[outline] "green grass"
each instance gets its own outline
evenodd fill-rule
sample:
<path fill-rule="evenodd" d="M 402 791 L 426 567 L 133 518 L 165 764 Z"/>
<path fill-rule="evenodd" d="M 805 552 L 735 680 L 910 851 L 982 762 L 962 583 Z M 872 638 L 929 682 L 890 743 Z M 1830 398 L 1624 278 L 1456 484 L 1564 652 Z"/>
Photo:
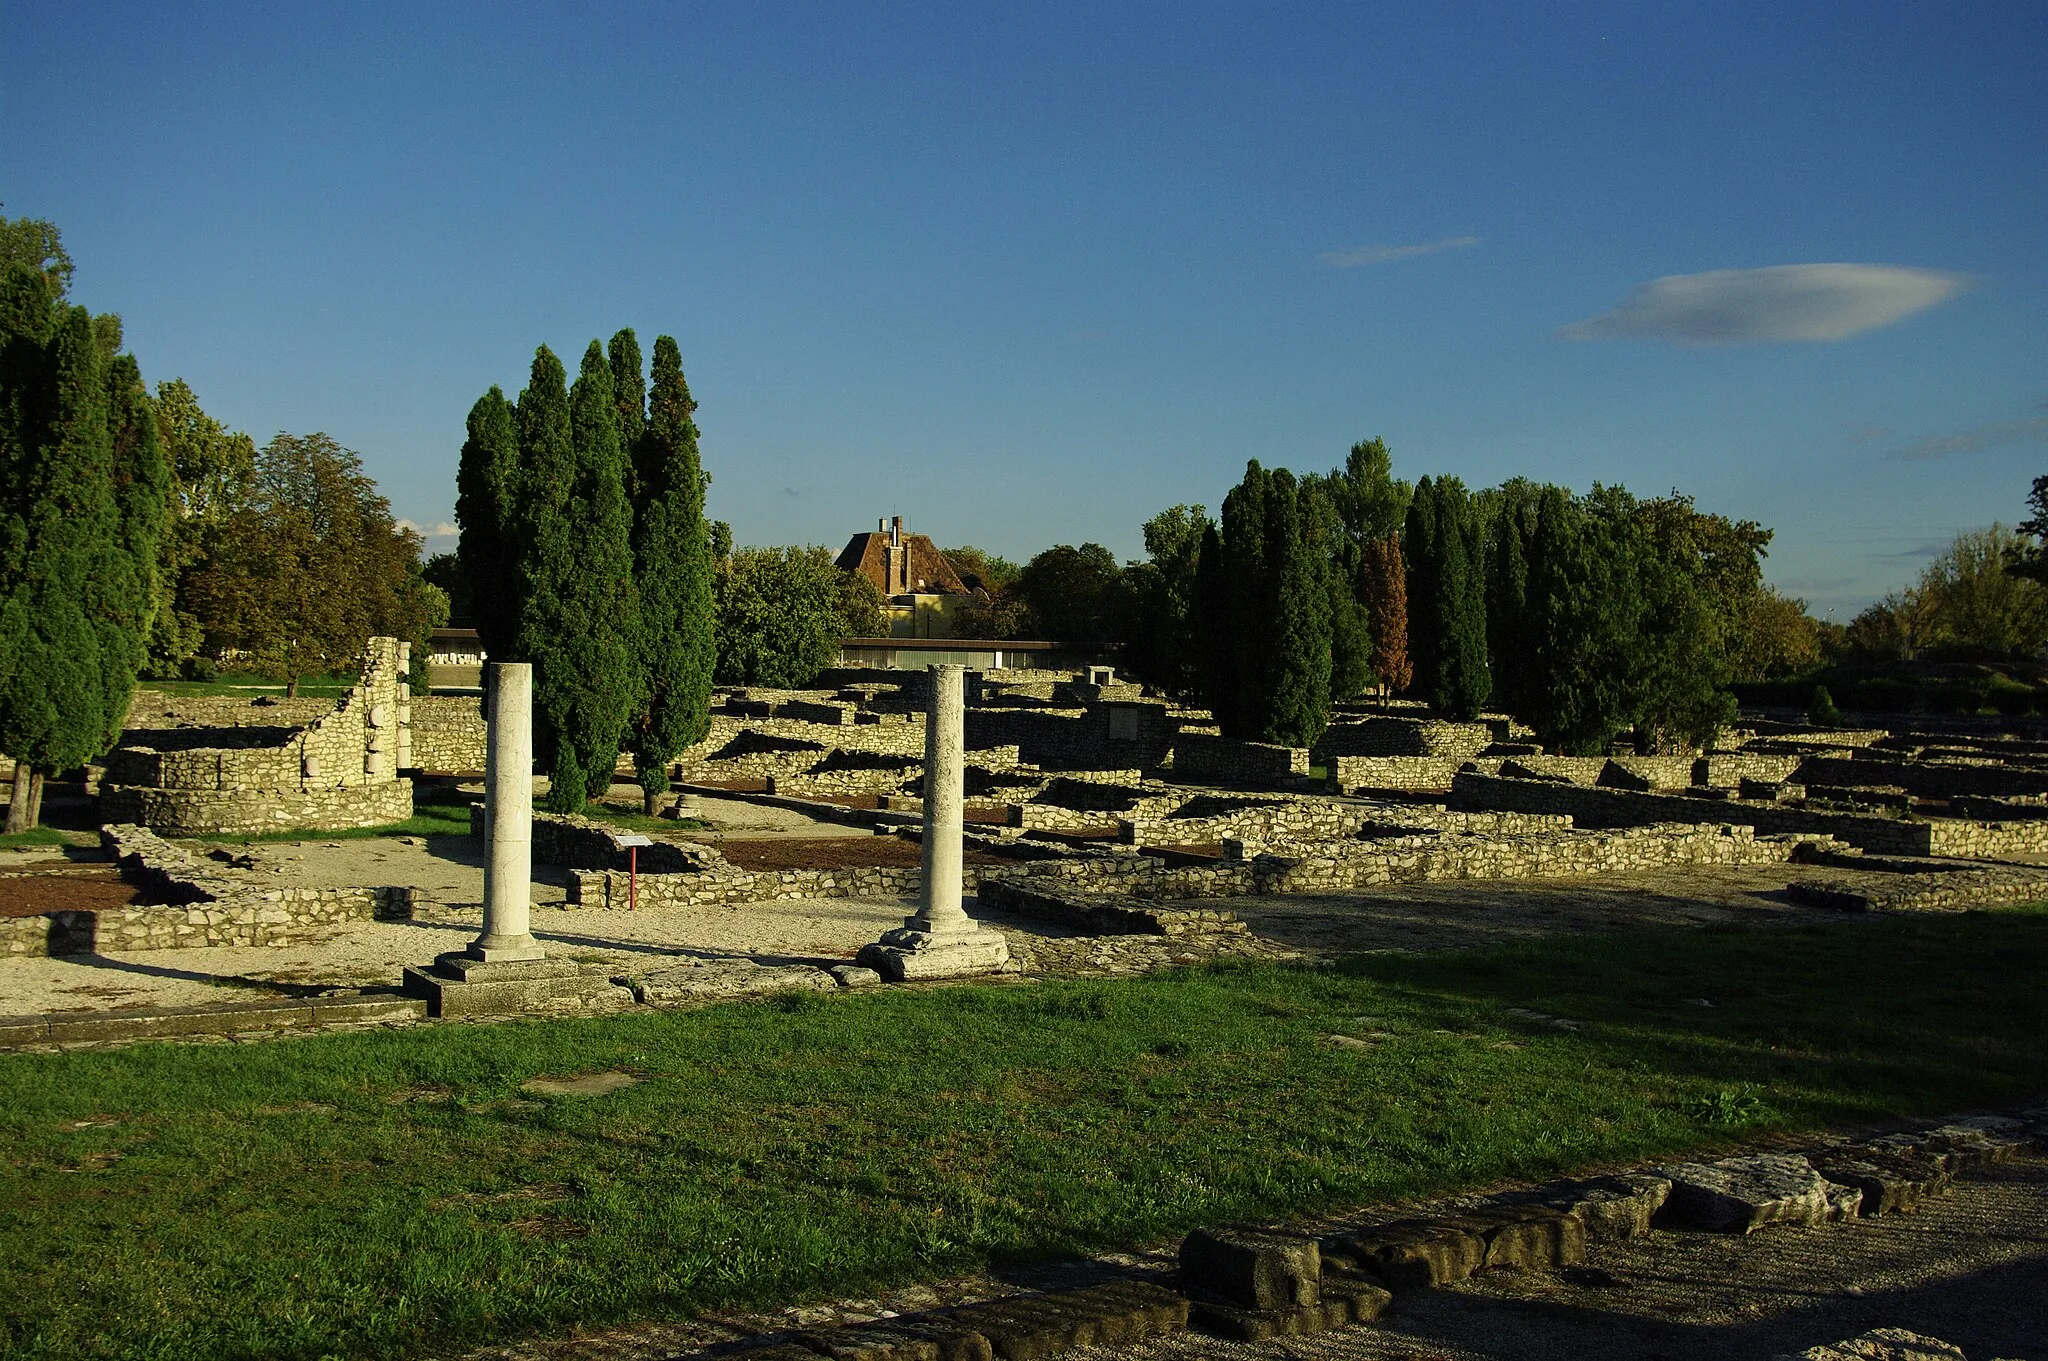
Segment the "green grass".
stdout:
<path fill-rule="evenodd" d="M 215 844 L 244 844 L 295 841 L 347 840 L 405 836 L 470 835 L 470 819 L 468 805 L 417 805 L 413 816 L 403 821 L 372 827 L 333 830 L 307 829 L 258 833 L 210 835 L 193 839 Z"/>
<path fill-rule="evenodd" d="M 1787 929 L 1644 930 L 1439 955 L 1368 955 L 1327 970 L 1259 965 L 1101 982 L 816 994 L 682 1013 L 333 1035 L 243 1048 L 161 1045 L 0 1061 L 0 1354 L 12 1357 L 305 1357 L 409 1354 L 542 1329 L 794 1300 L 1111 1245 L 1169 1240 L 1196 1224 L 1317 1209 L 1725 1146 L 1758 1133 L 1963 1110 L 2040 1094 L 2048 1045 L 2048 913 L 2017 911 Z M 645 1081 L 605 1098 L 524 1099 L 526 1078 L 618 1067 Z M 1379 1037 L 1367 1053 L 1328 1045 L 1328 1033 Z M 1510 1008 L 1570 1019 L 1567 1030 Z"/>
<path fill-rule="evenodd" d="M 708 829 L 711 824 L 699 818 L 684 818 L 676 819 L 653 817 L 614 805 L 593 803 L 586 807 L 585 816 L 611 824 L 625 830 L 657 833 Z"/>
<path fill-rule="evenodd" d="M 36 827 L 18 833 L 0 834 L 0 849 L 97 844 L 97 837 L 46 827 Z"/>
<path fill-rule="evenodd" d="M 165 680 L 147 680 L 138 682 L 138 688 L 153 690 L 176 696 L 230 696 L 255 698 L 261 695 L 283 696 L 286 688 L 283 678 L 252 673 L 226 673 L 211 681 Z M 336 698 L 358 681 L 357 673 L 349 672 L 301 678 L 297 695 L 302 698 Z"/>

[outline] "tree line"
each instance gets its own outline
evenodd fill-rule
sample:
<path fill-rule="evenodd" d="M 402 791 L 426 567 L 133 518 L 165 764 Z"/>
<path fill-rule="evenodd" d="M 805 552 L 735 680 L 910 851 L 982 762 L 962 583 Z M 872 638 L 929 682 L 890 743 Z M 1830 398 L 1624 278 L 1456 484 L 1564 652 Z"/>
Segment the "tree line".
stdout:
<path fill-rule="evenodd" d="M 324 435 L 279 435 L 262 448 L 207 416 L 187 383 L 172 378 L 149 391 L 134 355 L 125 352 L 119 315 L 93 315 L 68 300 L 75 268 L 53 223 L 0 217 L 0 631 L 0 749 L 17 759 L 7 830 L 22 831 L 38 822 L 42 780 L 103 756 L 120 734 L 136 679 L 205 675 L 223 654 L 284 672 L 293 690 L 300 675 L 347 664 L 377 631 L 424 641 L 440 601 L 420 575 L 418 536 L 398 526 L 355 455 Z"/>
<path fill-rule="evenodd" d="M 1121 566 L 1100 546 L 1057 547 L 1008 572 L 974 622 L 998 637 L 1001 630 L 1122 642 L 1127 669 L 1157 687 L 1209 707 L 1226 736 L 1310 746 L 1328 725 L 1332 706 L 1371 691 L 1414 695 L 1449 717 L 1470 719 L 1491 706 L 1525 719 L 1554 750 L 1594 753 L 1621 741 L 1652 752 L 1701 745 L 1734 716 L 1730 681 L 1804 666 L 1812 651 L 1811 629 L 1767 627 L 1788 616 L 1811 627 L 1803 606 L 1766 586 L 1760 567 L 1772 534 L 1756 524 L 1702 512 L 1684 495 L 1642 500 L 1615 486 L 1580 493 L 1519 478 L 1475 493 L 1454 477 L 1395 478 L 1387 444 L 1377 439 L 1354 445 L 1343 467 L 1304 476 L 1251 463 L 1214 518 L 1202 506 L 1176 505 L 1145 524 L 1146 559 Z M 958 564 L 1001 564 L 972 548 L 948 551 Z"/>

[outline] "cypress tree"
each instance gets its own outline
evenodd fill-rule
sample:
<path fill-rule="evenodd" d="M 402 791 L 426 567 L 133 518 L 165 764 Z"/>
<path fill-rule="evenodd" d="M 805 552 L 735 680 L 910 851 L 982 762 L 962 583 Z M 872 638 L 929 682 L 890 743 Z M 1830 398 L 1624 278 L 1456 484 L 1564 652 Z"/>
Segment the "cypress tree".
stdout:
<path fill-rule="evenodd" d="M 643 374 L 643 359 L 634 330 L 622 327 L 611 339 L 608 355 L 617 419 L 617 435 L 625 460 L 625 488 L 629 505 L 638 507 L 648 496 L 641 488 L 643 454 L 641 445 L 647 424 L 647 386 Z"/>
<path fill-rule="evenodd" d="M 551 786 L 550 807 L 558 811 L 579 812 L 587 799 L 602 798 L 610 786 L 629 718 L 643 681 L 635 653 L 639 630 L 631 544 L 631 515 L 625 494 L 625 458 L 618 439 L 618 418 L 610 369 L 600 342 L 591 341 L 569 399 L 576 479 L 569 507 L 572 555 L 566 616 L 573 632 L 564 642 L 573 652 L 569 674 L 558 674 L 551 685 L 564 703 L 559 715 L 557 765 L 566 774 L 579 769 L 585 779 L 580 791 Z M 559 748 L 574 748 L 572 768 L 563 766 Z"/>
<path fill-rule="evenodd" d="M 1417 481 L 1407 512 L 1401 544 L 1409 608 L 1407 650 L 1415 681 L 1425 696 L 1433 700 L 1437 683 L 1441 622 L 1435 603 L 1438 598 L 1438 534 L 1440 523 L 1437 481 L 1426 476 Z"/>
<path fill-rule="evenodd" d="M 1291 746 L 1312 746 L 1328 723 L 1331 658 L 1331 628 L 1327 557 L 1308 533 L 1302 498 L 1293 475 L 1284 469 L 1271 473 L 1265 493 L 1264 628 L 1249 635 L 1252 651 L 1260 657 L 1263 686 L 1250 697 L 1256 712 L 1250 735 L 1256 740 Z"/>
<path fill-rule="evenodd" d="M 1505 500 L 1494 525 L 1487 584 L 1488 645 L 1497 699 L 1511 712 L 1520 712 L 1519 687 L 1528 652 L 1528 615 L 1526 545 L 1526 515 L 1514 499 Z"/>
<path fill-rule="evenodd" d="M 1394 694 L 1405 691 L 1413 684 L 1414 674 L 1408 651 L 1408 611 L 1405 567 L 1398 535 L 1390 534 L 1383 538 L 1367 542 L 1362 550 L 1359 574 L 1359 594 L 1368 622 L 1372 646 L 1371 668 L 1378 681 Z"/>
<path fill-rule="evenodd" d="M 1455 718 L 1468 720 L 1477 716 L 1492 691 L 1486 653 L 1485 581 L 1476 520 L 1463 486 L 1454 479 L 1439 479 L 1436 489 L 1434 600 L 1433 621 L 1437 649 L 1431 701 L 1438 709 Z"/>
<path fill-rule="evenodd" d="M 1229 613 L 1230 600 L 1220 528 L 1214 521 L 1204 526 L 1195 566 L 1194 609 L 1194 632 L 1197 651 L 1197 689 L 1219 724 L 1233 693 L 1235 667 Z"/>
<path fill-rule="evenodd" d="M 1222 510 L 1222 592 L 1225 604 L 1222 654 L 1228 665 L 1221 679 L 1224 705 L 1214 713 L 1223 735 L 1257 741 L 1263 726 L 1264 697 L 1272 694 L 1274 655 L 1267 641 L 1274 622 L 1268 531 L 1270 517 L 1267 505 L 1272 477 L 1252 459 L 1240 484 L 1226 496 Z"/>
<path fill-rule="evenodd" d="M 107 600 L 112 628 L 110 647 L 119 663 L 102 674 L 108 690 L 103 750 L 111 749 L 119 737 L 137 673 L 144 663 L 161 594 L 158 577 L 171 514 L 173 474 L 161 442 L 152 401 L 133 355 L 123 354 L 115 357 L 108 369 L 109 436 L 111 444 L 116 516 L 120 531 L 107 581 L 118 583 L 120 592 Z"/>
<path fill-rule="evenodd" d="M 585 803 L 587 778 L 576 747 L 565 735 L 569 711 L 577 697 L 575 674 L 587 661 L 579 644 L 589 630 L 577 581 L 576 535 L 581 532 L 572 512 L 577 473 L 565 369 L 545 344 L 537 349 L 528 384 L 517 401 L 518 504 L 509 521 L 517 558 L 517 619 L 511 651 L 503 660 L 524 660 L 534 665 L 535 762 L 550 773 L 552 783 L 547 805 L 552 811 L 579 812 Z"/>
<path fill-rule="evenodd" d="M 495 384 L 472 408 L 458 466 L 456 516 L 460 531 L 458 558 L 470 588 L 475 624 L 484 653 L 493 660 L 515 659 L 522 593 L 520 541 L 515 526 L 523 501 L 517 411 Z"/>
<path fill-rule="evenodd" d="M 13 570 L 0 603 L 0 747 L 19 763 L 7 830 L 33 826 L 41 776 L 75 767 L 105 752 L 117 735 L 133 685 L 148 608 L 147 584 L 163 513 L 161 461 L 151 422 L 134 414 L 135 394 L 124 389 L 115 400 L 100 328 L 84 308 L 57 309 L 45 278 L 19 264 L 9 271 L 0 319 L 11 331 L 0 338 L 6 478 L 5 556 Z M 130 359 L 110 375 L 116 383 L 139 382 Z M 117 427 L 130 464 L 116 462 Z M 154 526 L 147 501 L 155 494 Z M 120 487 L 132 472 L 138 485 Z"/>
<path fill-rule="evenodd" d="M 709 729 L 708 705 L 717 658 L 712 552 L 703 512 L 707 481 L 701 467 L 693 402 L 683 375 L 678 346 L 672 337 L 660 336 L 654 344 L 652 405 L 640 444 L 633 542 L 639 589 L 642 638 L 639 650 L 647 684 L 632 736 L 636 774 L 650 805 L 669 785 L 669 764 L 687 747 L 703 739 Z M 615 336 L 613 355 L 616 370 L 620 339 Z"/>

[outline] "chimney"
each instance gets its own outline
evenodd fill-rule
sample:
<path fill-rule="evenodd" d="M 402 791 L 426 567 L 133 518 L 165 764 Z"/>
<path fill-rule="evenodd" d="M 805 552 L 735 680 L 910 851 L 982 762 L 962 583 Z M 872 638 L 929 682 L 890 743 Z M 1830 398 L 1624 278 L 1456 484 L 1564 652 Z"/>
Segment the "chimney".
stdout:
<path fill-rule="evenodd" d="M 891 525 L 891 545 L 900 546 L 902 531 L 902 517 L 898 515 L 892 518 Z"/>

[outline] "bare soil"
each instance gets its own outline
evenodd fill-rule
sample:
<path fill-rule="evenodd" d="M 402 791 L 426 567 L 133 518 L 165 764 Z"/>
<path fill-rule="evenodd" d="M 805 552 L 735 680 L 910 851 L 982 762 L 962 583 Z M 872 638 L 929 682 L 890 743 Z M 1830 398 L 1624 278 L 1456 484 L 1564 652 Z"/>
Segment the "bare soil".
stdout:
<path fill-rule="evenodd" d="M 0 917 L 24 917 L 64 911 L 93 911 L 152 904 L 159 900 L 120 879 L 117 868 L 110 864 L 75 864 L 57 859 L 0 876 Z"/>

